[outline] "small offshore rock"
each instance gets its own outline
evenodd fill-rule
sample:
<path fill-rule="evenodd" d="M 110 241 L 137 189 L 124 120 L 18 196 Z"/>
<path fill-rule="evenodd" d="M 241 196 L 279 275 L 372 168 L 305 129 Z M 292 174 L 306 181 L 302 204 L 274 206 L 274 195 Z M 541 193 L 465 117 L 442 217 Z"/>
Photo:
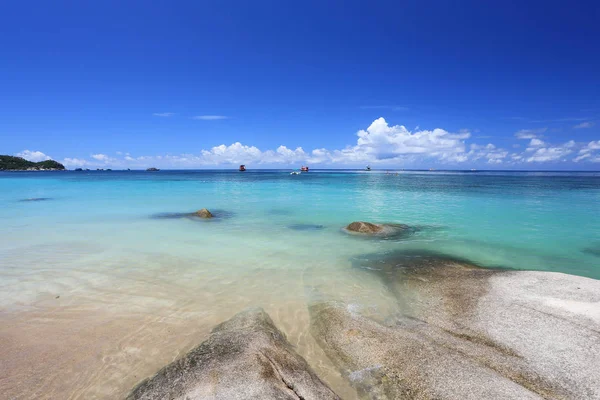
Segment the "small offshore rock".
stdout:
<path fill-rule="evenodd" d="M 199 210 L 196 213 L 197 216 L 201 218 L 213 218 L 213 215 L 208 209 L 204 208 Z"/>
<path fill-rule="evenodd" d="M 375 234 L 379 233 L 383 231 L 383 227 L 382 225 L 361 221 L 356 221 L 358 222 L 353 222 L 349 224 L 346 228 L 347 231 L 352 232 L 368 234 Z"/>
<path fill-rule="evenodd" d="M 342 230 L 347 233 L 358 236 L 369 237 L 383 239 L 403 239 L 417 231 L 417 229 L 404 224 L 388 223 L 378 224 L 362 221 L 357 221 L 349 224 Z"/>

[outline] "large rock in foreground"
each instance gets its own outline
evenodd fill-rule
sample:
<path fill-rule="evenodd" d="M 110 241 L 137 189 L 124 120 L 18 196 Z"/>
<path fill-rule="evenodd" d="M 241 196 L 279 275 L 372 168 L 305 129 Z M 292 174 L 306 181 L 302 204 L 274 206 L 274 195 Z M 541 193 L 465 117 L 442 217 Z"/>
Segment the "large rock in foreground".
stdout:
<path fill-rule="evenodd" d="M 268 315 L 261 309 L 251 309 L 237 315 L 214 328 L 209 339 L 180 359 L 159 371 L 156 375 L 137 386 L 128 397 L 129 400 L 138 399 L 142 400 L 175 399 L 187 400 L 200 399 L 277 399 L 285 400 L 312 399 L 338 399 L 334 392 L 319 379 L 303 358 L 297 354 L 281 332 L 276 328 Z"/>
<path fill-rule="evenodd" d="M 424 256 L 390 259 L 371 266 L 367 273 L 379 274 L 391 292 L 397 296 L 400 313 L 382 323 L 361 315 L 354 307 L 328 300 L 310 306 L 312 333 L 333 362 L 339 367 L 365 399 L 497 399 L 585 399 L 600 398 L 600 374 L 596 368 L 600 363 L 600 281 L 557 273 L 489 270 L 467 265 L 459 261 Z"/>

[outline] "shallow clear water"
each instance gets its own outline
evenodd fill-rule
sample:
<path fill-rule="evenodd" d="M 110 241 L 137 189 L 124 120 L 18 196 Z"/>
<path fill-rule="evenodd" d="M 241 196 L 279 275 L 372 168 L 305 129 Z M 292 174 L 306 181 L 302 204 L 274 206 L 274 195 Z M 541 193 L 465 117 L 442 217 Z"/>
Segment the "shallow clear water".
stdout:
<path fill-rule="evenodd" d="M 316 291 L 336 295 L 351 303 L 382 310 L 390 305 L 385 290 L 377 280 L 370 280 L 351 266 L 353 257 L 402 250 L 433 251 L 466 259 L 483 266 L 555 271 L 600 278 L 600 173 L 410 172 L 313 171 L 292 177 L 288 171 L 220 171 L 96 172 L 0 173 L 0 307 L 4 321 L 1 333 L 13 345 L 8 352 L 12 370 L 26 367 L 25 356 L 16 357 L 18 349 L 29 348 L 31 358 L 45 355 L 54 361 L 52 374 L 39 362 L 39 374 L 49 374 L 51 378 L 70 376 L 72 381 L 61 381 L 71 397 L 98 398 L 119 393 L 205 338 L 211 327 L 248 306 L 262 306 L 321 375 L 343 394 L 345 390 L 309 336 L 306 303 Z M 362 239 L 343 233 L 340 228 L 355 220 L 403 223 L 415 227 L 413 235 L 393 240 Z M 174 213 L 188 213 L 206 207 L 220 217 L 210 221 L 170 217 Z M 57 338 L 54 347 L 39 350 L 34 346 L 49 336 Z M 41 387 L 59 394 L 61 389 L 45 382 Z M 78 353 L 75 364 L 59 360 Z M 21 393 L 20 383 L 12 383 L 13 393 Z"/>

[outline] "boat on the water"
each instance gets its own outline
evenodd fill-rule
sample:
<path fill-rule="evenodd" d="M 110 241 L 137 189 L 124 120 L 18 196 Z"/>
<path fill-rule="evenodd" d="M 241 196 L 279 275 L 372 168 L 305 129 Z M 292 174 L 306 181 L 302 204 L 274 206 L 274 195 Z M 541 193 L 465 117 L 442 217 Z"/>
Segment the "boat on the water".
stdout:
<path fill-rule="evenodd" d="M 239 171 L 242 172 L 246 171 L 246 169 L 245 165 L 240 165 L 239 167 Z"/>
<path fill-rule="evenodd" d="M 309 171 L 309 167 L 307 166 L 302 166 L 301 169 L 302 172 L 307 172 Z"/>
<path fill-rule="evenodd" d="M 160 171 L 160 169 L 152 167 L 150 168 L 149 168 L 145 171 L 152 172 Z"/>
<path fill-rule="evenodd" d="M 370 171 L 371 169 L 370 165 L 367 165 L 366 167 L 366 171 Z"/>

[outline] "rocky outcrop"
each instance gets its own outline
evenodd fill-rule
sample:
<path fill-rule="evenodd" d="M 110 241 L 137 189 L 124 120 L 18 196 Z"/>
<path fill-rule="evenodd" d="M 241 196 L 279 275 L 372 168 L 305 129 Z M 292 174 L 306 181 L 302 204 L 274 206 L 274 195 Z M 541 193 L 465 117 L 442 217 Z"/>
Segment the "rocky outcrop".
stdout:
<path fill-rule="evenodd" d="M 557 273 L 482 269 L 459 260 L 443 258 L 433 255 L 395 255 L 373 261 L 365 273 L 377 273 L 397 300 L 400 312 L 382 321 L 376 321 L 363 315 L 353 307 L 333 301 L 321 301 L 310 305 L 312 335 L 364 398 L 373 399 L 481 399 L 600 398 L 600 374 L 589 366 L 600 365 L 600 281 Z"/>
<path fill-rule="evenodd" d="M 211 212 L 208 209 L 204 208 L 197 211 L 196 211 L 195 215 L 201 218 L 213 218 L 213 216 Z"/>
<path fill-rule="evenodd" d="M 334 392 L 318 378 L 303 358 L 296 353 L 283 334 L 275 326 L 267 314 L 261 309 L 250 309 L 237 315 L 214 328 L 209 339 L 183 357 L 159 371 L 155 376 L 143 382 L 134 389 L 128 397 L 129 400 L 190 399 L 279 399 L 283 400 L 316 399 L 338 399 Z"/>

